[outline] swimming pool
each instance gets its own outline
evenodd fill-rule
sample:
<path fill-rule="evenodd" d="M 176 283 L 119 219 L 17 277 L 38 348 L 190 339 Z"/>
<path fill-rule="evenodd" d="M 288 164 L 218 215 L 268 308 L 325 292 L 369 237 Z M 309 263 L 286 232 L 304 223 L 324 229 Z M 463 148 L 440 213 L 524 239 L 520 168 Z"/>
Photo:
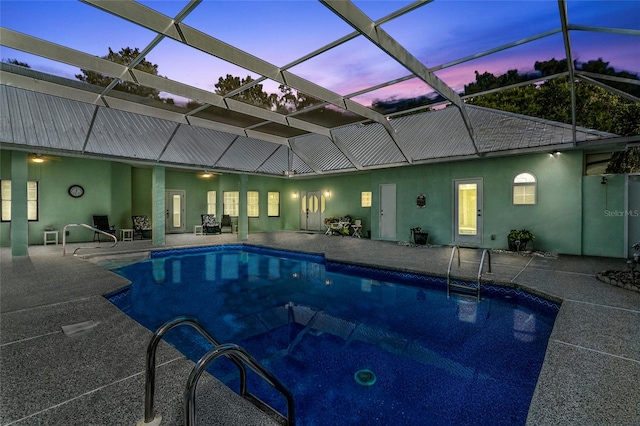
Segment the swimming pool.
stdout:
<path fill-rule="evenodd" d="M 298 425 L 349 425 L 368 424 L 421 425 L 480 424 L 503 425 L 524 424 L 559 305 L 514 288 L 484 285 L 482 302 L 462 295 L 447 298 L 445 280 L 435 277 L 325 261 L 321 256 L 242 245 L 154 252 L 149 260 L 115 270 L 133 282 L 128 288 L 109 296 L 109 300 L 141 324 L 153 331 L 166 321 L 180 315 L 194 315 L 218 341 L 239 344 L 272 371 L 294 394 Z M 195 362 L 211 346 L 186 326 L 169 332 L 165 338 Z M 258 380 L 248 386 L 250 390 L 284 413 L 284 399 Z M 230 363 L 215 362 L 209 371 L 236 390 L 237 378 Z M 375 376 L 375 383 L 358 381 Z M 365 369 L 373 375 L 357 375 Z"/>

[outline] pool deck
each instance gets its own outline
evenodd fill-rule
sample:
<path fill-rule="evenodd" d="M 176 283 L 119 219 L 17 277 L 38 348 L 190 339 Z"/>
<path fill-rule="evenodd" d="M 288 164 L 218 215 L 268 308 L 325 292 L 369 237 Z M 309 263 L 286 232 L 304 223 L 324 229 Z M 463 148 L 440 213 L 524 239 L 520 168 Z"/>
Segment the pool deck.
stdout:
<path fill-rule="evenodd" d="M 77 256 L 69 254 L 62 257 L 62 245 L 30 246 L 29 256 L 12 258 L 10 248 L 0 248 L 0 425 L 133 425 L 143 417 L 145 355 L 150 333 L 105 300 L 102 295 L 129 284 L 125 279 L 100 267 L 97 262 L 105 257 L 139 256 L 151 250 L 216 244 L 241 243 L 324 254 L 328 259 L 445 276 L 452 247 L 418 247 L 389 242 L 292 232 L 251 234 L 247 240 L 239 241 L 236 235 L 195 236 L 191 234 L 168 235 L 165 247 L 152 246 L 150 241 L 121 242 L 112 249 L 107 242 L 99 244 L 100 249 L 80 250 Z M 550 340 L 527 420 L 527 425 L 640 425 L 640 294 L 600 282 L 594 275 L 600 271 L 626 268 L 624 260 L 592 257 L 519 255 L 513 253 L 491 252 L 492 273 L 484 275 L 487 280 L 522 287 L 562 302 Z M 198 386 L 198 422 L 209 425 L 267 425 L 276 423 L 208 375 Z M 183 425 L 182 397 L 186 379 L 193 364 L 168 344 L 162 343 L 158 352 L 156 411 L 163 416 L 162 425 Z M 461 249 L 462 266 L 453 270 L 456 276 L 472 278 L 477 274 L 481 251 L 472 249 Z M 97 325 L 85 331 L 69 335 L 64 334 L 61 326 L 81 323 L 93 320 Z M 81 245 L 72 244 L 67 247 L 67 254 Z"/>

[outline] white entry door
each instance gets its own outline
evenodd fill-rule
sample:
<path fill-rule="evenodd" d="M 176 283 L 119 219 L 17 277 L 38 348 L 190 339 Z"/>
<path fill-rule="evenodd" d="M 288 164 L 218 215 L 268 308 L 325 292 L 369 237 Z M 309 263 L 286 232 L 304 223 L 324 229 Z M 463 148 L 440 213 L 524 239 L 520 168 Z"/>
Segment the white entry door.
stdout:
<path fill-rule="evenodd" d="M 454 180 L 454 244 L 481 246 L 482 242 L 482 179 L 478 178 L 476 179 L 466 179 Z"/>
<path fill-rule="evenodd" d="M 379 189 L 380 200 L 379 205 L 379 239 L 396 240 L 396 184 L 380 184 Z"/>
<path fill-rule="evenodd" d="M 185 190 L 167 190 L 165 193 L 165 206 L 166 210 L 165 227 L 166 233 L 180 233 L 185 232 Z"/>
<path fill-rule="evenodd" d="M 302 192 L 300 201 L 301 215 L 300 226 L 301 230 L 316 231 L 324 231 L 322 224 L 325 208 L 325 200 L 320 191 L 311 191 L 309 192 Z"/>

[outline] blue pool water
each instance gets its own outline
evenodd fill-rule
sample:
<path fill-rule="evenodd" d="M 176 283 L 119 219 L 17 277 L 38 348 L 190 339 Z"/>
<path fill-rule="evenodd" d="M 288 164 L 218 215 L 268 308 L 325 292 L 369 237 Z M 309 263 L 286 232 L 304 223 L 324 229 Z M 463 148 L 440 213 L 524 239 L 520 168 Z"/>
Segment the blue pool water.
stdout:
<path fill-rule="evenodd" d="M 152 259 L 115 270 L 133 282 L 129 287 L 108 297 L 114 304 L 151 331 L 178 315 L 194 315 L 219 342 L 240 344 L 292 390 L 296 406 L 296 418 L 299 425 L 482 425 L 511 425 L 524 424 L 559 305 L 515 289 L 484 284 L 482 301 L 464 295 L 447 298 L 445 282 L 440 278 L 324 261 L 324 257 L 241 245 L 153 253 Z M 211 347 L 189 327 L 180 327 L 169 332 L 165 338 L 195 362 Z M 247 389 L 286 414 L 284 398 L 252 376 Z M 220 358 L 208 370 L 236 391 L 238 381 L 232 363 Z M 377 380 L 369 387 L 356 382 L 355 373 L 364 369 L 372 371 Z"/>

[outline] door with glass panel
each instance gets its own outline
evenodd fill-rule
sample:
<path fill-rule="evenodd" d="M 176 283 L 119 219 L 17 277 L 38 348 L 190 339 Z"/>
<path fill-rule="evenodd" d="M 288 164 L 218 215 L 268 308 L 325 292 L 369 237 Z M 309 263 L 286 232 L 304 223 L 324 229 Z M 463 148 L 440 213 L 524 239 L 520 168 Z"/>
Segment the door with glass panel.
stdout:
<path fill-rule="evenodd" d="M 466 179 L 454 180 L 454 219 L 453 223 L 454 233 L 453 244 L 479 246 L 482 244 L 482 183 L 482 179 L 478 178 L 476 179 Z"/>
<path fill-rule="evenodd" d="M 165 193 L 165 207 L 166 211 L 165 226 L 166 233 L 180 233 L 185 232 L 185 190 L 167 190 Z"/>
<path fill-rule="evenodd" d="M 323 219 L 325 208 L 325 198 L 320 191 L 310 191 L 308 192 L 302 192 L 300 199 L 300 226 L 301 230 L 316 231 L 323 231 Z"/>

